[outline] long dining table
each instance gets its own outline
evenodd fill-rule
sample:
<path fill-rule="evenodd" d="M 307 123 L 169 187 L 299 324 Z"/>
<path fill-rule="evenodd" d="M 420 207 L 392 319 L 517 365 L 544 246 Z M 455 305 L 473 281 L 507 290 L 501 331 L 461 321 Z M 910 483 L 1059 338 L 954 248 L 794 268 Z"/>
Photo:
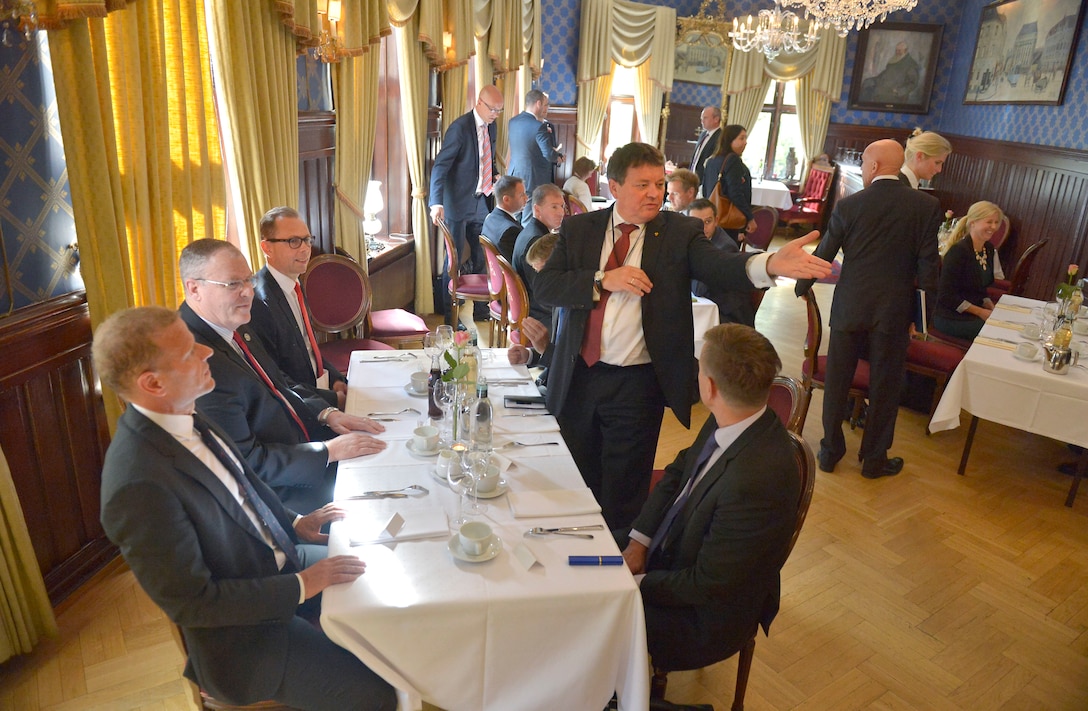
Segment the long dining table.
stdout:
<path fill-rule="evenodd" d="M 643 609 L 638 587 L 625 566 L 569 566 L 568 556 L 616 556 L 620 553 L 559 434 L 556 420 L 544 411 L 506 408 L 505 395 L 531 395 L 537 392 L 526 368 L 508 364 L 505 349 L 484 350 L 480 372 L 489 380 L 489 397 L 494 407 L 494 445 L 503 479 L 494 498 L 480 499 L 487 509 L 473 518 L 488 523 L 500 539 L 496 556 L 483 562 L 467 562 L 455 553 L 459 496 L 435 474 L 436 456 L 415 452 L 411 433 L 426 417 L 428 398 L 412 394 L 407 385 L 412 373 L 430 367 L 429 359 L 418 351 L 362 351 L 351 355 L 347 412 L 384 418 L 386 449 L 377 454 L 340 463 L 334 498 L 349 512 L 346 519 L 331 525 L 329 555 L 355 554 L 366 562 L 366 573 L 349 585 L 332 586 L 323 593 L 321 624 L 327 635 L 396 687 L 402 709 L 420 709 L 422 700 L 446 710 L 551 711 L 558 709 L 600 711 L 616 693 L 620 709 L 643 710 L 648 706 L 649 680 Z M 601 525 L 590 540 L 562 535 L 529 536 L 529 528 Z M 349 499 L 366 491 L 398 489 L 412 484 L 427 489 L 401 498 Z"/>
<path fill-rule="evenodd" d="M 999 301 L 980 333 L 949 380 L 929 425 L 931 433 L 959 427 L 961 408 L 973 415 L 958 472 L 964 474 L 979 418 L 1088 448 L 1088 370 L 1075 366 L 1063 375 L 1046 372 L 1043 368 L 1041 351 L 1034 359 L 1026 360 L 1015 355 L 1017 345 L 1028 340 L 1022 333 L 1024 324 L 1039 322 L 1045 302 L 1005 294 Z M 1080 351 L 1088 363 L 1088 339 L 1078 334 L 1071 345 Z M 1083 456 L 1066 504 L 1071 507 L 1085 464 Z"/>

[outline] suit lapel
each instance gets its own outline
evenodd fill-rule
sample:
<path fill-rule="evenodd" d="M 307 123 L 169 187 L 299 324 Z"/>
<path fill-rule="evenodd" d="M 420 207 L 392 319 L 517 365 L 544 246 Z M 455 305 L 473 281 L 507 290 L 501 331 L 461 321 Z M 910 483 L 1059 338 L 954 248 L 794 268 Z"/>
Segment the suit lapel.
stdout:
<path fill-rule="evenodd" d="M 242 507 L 215 474 L 202 462 L 171 435 L 134 408 L 129 407 L 122 416 L 122 421 L 132 429 L 134 433 L 156 448 L 163 456 L 171 460 L 176 471 L 202 486 L 240 527 L 262 544 L 267 545 Z M 209 420 L 211 426 L 246 470 L 245 460 L 233 445 L 230 439 Z"/>
<path fill-rule="evenodd" d="M 714 486 L 725 474 L 726 470 L 733 459 L 737 457 L 757 436 L 763 432 L 770 423 L 768 417 L 778 417 L 768 408 L 766 412 L 743 432 L 722 454 L 710 468 L 692 492 L 682 514 L 681 526 L 698 503 L 709 493 Z"/>

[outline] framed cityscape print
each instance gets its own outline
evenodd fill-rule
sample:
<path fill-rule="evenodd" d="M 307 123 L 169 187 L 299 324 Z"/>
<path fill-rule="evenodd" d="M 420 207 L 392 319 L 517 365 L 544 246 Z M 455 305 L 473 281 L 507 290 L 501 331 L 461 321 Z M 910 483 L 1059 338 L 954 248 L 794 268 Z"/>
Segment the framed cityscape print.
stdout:
<path fill-rule="evenodd" d="M 729 50 L 721 36 L 716 33 L 690 32 L 679 38 L 675 48 L 674 80 L 720 86 L 723 82 L 725 69 L 728 59 Z"/>
<path fill-rule="evenodd" d="M 1077 44 L 1083 9 L 1082 0 L 1001 0 L 982 8 L 978 35 L 964 99 L 964 104 L 1031 104 L 1058 105 L 1062 103 L 1072 59 Z"/>
<path fill-rule="evenodd" d="M 858 49 L 850 89 L 849 108 L 906 113 L 928 113 L 942 33 L 942 25 L 907 23 L 883 22 L 859 33 Z"/>

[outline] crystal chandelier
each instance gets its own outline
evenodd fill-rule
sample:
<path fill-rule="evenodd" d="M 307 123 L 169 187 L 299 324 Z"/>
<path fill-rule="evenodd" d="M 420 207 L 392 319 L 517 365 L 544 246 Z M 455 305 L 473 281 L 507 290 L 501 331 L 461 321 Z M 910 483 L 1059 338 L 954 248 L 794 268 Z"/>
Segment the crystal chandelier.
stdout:
<path fill-rule="evenodd" d="M 6 47 L 13 47 L 20 31 L 28 41 L 31 37 L 32 33 L 38 29 L 38 14 L 35 2 L 31 0 L 0 0 L 0 44 Z"/>
<path fill-rule="evenodd" d="M 743 24 L 735 17 L 732 30 L 728 33 L 735 49 L 745 52 L 756 50 L 762 52 L 769 62 L 782 53 L 800 54 L 808 51 L 814 47 L 819 38 L 820 23 L 815 20 L 809 20 L 807 30 L 801 34 L 799 18 L 792 12 L 782 10 L 779 4 L 779 0 L 775 0 L 774 10 L 763 9 L 759 13 L 757 23 L 753 26 L 753 18 L 750 14 Z"/>
<path fill-rule="evenodd" d="M 803 7 L 806 11 L 806 16 L 835 29 L 839 35 L 845 37 L 851 29 L 861 30 L 867 28 L 875 22 L 884 21 L 889 13 L 902 10 L 907 11 L 912 10 L 917 4 L 917 0 L 781 0 L 784 6 Z"/>

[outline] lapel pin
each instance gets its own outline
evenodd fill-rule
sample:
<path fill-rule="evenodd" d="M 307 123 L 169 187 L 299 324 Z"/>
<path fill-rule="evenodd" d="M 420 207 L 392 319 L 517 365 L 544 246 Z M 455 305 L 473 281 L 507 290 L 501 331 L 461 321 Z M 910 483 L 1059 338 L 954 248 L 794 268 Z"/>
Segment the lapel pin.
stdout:
<path fill-rule="evenodd" d="M 251 341 L 251 337 L 249 333 L 244 333 L 243 336 L 244 340 L 248 341 L 247 342 Z"/>

